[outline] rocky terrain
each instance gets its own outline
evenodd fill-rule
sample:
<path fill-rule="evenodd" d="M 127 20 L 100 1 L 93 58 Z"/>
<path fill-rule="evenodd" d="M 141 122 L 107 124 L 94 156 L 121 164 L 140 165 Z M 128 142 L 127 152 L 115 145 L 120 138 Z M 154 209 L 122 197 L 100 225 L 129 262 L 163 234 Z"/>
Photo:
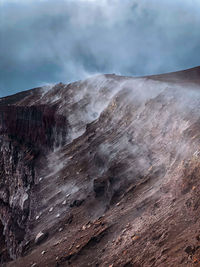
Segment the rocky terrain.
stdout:
<path fill-rule="evenodd" d="M 95 266 L 115 267 L 186 266 L 200 266 L 200 128 L 200 66 L 186 71 L 153 76 L 135 78 L 112 75 L 100 75 L 70 84 L 59 84 L 33 89 L 0 99 L 0 265 L 12 267 L 24 266 L 72 266 L 76 267 Z"/>

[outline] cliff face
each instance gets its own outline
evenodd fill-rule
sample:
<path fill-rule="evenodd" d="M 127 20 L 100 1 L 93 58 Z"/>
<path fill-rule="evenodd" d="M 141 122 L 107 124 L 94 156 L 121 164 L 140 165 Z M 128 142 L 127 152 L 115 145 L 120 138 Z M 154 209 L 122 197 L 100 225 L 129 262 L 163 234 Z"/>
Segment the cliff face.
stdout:
<path fill-rule="evenodd" d="M 7 247 L 9 251 L 11 259 L 21 254 L 22 244 L 25 236 L 26 230 L 26 225 L 29 213 L 29 208 L 31 189 L 34 182 L 34 171 L 33 164 L 32 160 L 34 156 L 30 149 L 21 146 L 17 144 L 12 144 L 11 140 L 1 140 L 0 144 L 1 150 L 0 154 L 1 182 L 0 194 L 1 198 L 1 203 L 0 207 L 1 211 L 1 220 L 4 226 L 4 233 L 6 240 Z"/>
<path fill-rule="evenodd" d="M 35 171 L 35 165 L 38 159 L 41 155 L 55 147 L 63 145 L 65 141 L 67 125 L 65 117 L 56 113 L 56 107 L 44 105 L 28 106 L 21 106 L 16 103 L 12 105 L 8 104 L 12 97 L 6 99 L 2 99 L 2 104 L 0 101 L 0 172 L 1 176 L 0 187 L 0 215 L 1 221 L 4 227 L 3 234 L 5 237 L 6 246 L 10 256 L 13 259 L 22 254 L 23 249 L 27 241 L 25 237 L 28 230 L 28 223 L 31 210 L 30 208 L 32 197 L 32 190 L 37 182 L 37 177 Z"/>
<path fill-rule="evenodd" d="M 58 84 L 54 86 L 35 89 L 0 99 L 0 246 L 2 263 L 12 259 L 7 265 L 12 266 L 169 266 L 190 266 L 199 262 L 199 203 L 198 191 L 200 187 L 199 176 L 199 107 L 200 99 L 199 68 L 182 72 L 158 76 L 135 78 L 110 75 L 102 75 L 68 85 Z"/>
<path fill-rule="evenodd" d="M 17 141 L 20 143 L 28 143 L 32 145 L 34 144 L 36 147 L 41 145 L 43 146 L 52 147 L 56 143 L 58 146 L 65 142 L 65 135 L 66 137 L 65 128 L 65 123 L 66 125 L 65 117 L 60 115 L 55 114 L 56 112 L 56 107 L 50 107 L 43 105 L 33 106 L 28 107 L 22 106 L 0 106 L 1 121 L 0 124 L 1 125 L 0 132 L 1 135 L 8 135 L 12 139 Z"/>

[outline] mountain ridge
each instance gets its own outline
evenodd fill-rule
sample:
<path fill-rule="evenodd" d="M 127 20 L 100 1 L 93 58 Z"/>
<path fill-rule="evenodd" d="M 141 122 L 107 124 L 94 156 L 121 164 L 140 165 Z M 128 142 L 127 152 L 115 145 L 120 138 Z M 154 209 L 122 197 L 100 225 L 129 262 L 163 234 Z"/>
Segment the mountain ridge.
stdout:
<path fill-rule="evenodd" d="M 200 67 L 185 72 L 143 77 L 126 77 L 114 75 L 101 75 L 66 85 L 61 83 L 46 87 L 42 87 L 0 99 L 0 172 L 1 176 L 0 195 L 0 220 L 2 261 L 8 266 L 137 266 L 192 266 L 200 261 L 199 241 L 199 202 L 198 191 L 200 187 L 199 178 L 199 109 L 200 97 L 198 80 Z"/>
<path fill-rule="evenodd" d="M 193 79 L 195 80 L 200 79 L 200 66 L 195 67 L 184 70 L 181 70 L 173 72 L 169 72 L 160 74 L 149 75 L 139 76 L 127 76 L 112 74 L 102 74 L 91 76 L 91 77 L 104 75 L 108 77 L 117 76 L 115 77 L 137 78 L 145 78 L 160 79 L 158 78 L 164 79 L 169 77 L 170 79 L 170 76 L 180 76 L 178 77 L 187 79 L 187 76 L 185 77 L 184 78 L 185 74 L 189 74 L 188 75 L 189 80 Z M 37 87 L 26 90 L 13 94 L 6 96 L 0 97 L 0 99 L 5 99 L 16 96 L 20 96 L 29 92 L 31 92 L 34 90 L 39 90 L 44 86 L 40 86 L 38 87 Z M 77 83 L 77 82 L 78 81 L 70 83 L 70 84 Z"/>

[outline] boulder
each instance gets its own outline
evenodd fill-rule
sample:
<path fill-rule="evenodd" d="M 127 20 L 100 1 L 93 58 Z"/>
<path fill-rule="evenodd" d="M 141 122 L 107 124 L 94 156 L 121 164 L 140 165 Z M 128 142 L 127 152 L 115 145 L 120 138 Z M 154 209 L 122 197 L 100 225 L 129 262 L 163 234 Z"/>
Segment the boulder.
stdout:
<path fill-rule="evenodd" d="M 93 185 L 93 189 L 95 193 L 95 196 L 98 197 L 102 196 L 105 193 L 108 186 L 108 182 L 106 178 L 104 177 L 100 177 L 102 178 L 98 178 L 94 180 Z"/>
<path fill-rule="evenodd" d="M 77 199 L 79 200 L 74 200 L 70 205 L 70 207 L 78 207 L 82 205 L 84 201 L 84 199 Z"/>
<path fill-rule="evenodd" d="M 48 238 L 48 233 L 46 232 L 42 232 L 42 231 L 38 233 L 35 239 L 35 244 L 38 245 L 42 243 L 42 242 Z"/>

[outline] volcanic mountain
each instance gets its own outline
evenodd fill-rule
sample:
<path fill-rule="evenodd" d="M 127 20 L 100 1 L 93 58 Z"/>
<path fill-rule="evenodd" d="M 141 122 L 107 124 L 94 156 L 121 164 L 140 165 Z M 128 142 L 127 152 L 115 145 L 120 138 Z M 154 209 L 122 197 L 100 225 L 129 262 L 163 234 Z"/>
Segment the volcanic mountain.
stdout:
<path fill-rule="evenodd" d="M 125 77 L 112 74 L 95 76 L 85 80 L 65 85 L 61 83 L 33 89 L 0 99 L 0 257 L 2 266 L 42 266 L 72 266 L 76 267 L 95 266 L 115 267 L 186 266 L 200 266 L 200 260 L 200 88 L 200 66 L 186 71 L 145 77 Z"/>

